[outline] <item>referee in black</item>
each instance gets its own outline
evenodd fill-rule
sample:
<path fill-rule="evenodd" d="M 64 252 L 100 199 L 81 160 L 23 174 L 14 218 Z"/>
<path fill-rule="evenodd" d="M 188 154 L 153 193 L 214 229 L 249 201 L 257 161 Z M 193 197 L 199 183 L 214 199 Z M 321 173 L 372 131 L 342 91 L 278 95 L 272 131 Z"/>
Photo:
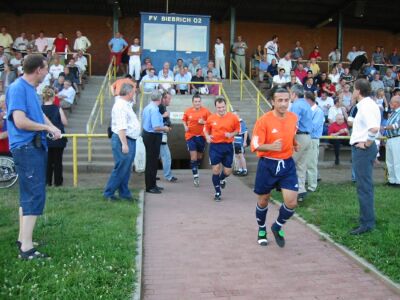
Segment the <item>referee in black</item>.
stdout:
<path fill-rule="evenodd" d="M 163 188 L 156 186 L 156 178 L 160 153 L 160 149 L 162 138 L 162 133 L 171 131 L 169 127 L 164 125 L 162 116 L 159 110 L 159 106 L 161 103 L 161 93 L 156 91 L 151 94 L 151 102 L 144 108 L 142 116 L 143 126 L 143 130 L 142 134 L 143 140 L 146 150 L 146 159 L 145 178 L 146 192 L 156 194 L 160 194 Z"/>

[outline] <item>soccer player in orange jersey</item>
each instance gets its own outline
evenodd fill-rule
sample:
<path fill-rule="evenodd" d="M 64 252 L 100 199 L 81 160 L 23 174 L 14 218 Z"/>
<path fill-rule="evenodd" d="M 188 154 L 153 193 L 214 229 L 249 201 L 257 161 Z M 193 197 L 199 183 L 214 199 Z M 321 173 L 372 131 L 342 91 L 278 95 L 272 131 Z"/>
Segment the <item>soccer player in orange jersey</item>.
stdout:
<path fill-rule="evenodd" d="M 192 98 L 192 102 L 193 106 L 185 110 L 184 114 L 182 119 L 185 130 L 185 137 L 187 145 L 190 155 L 190 162 L 193 175 L 193 181 L 195 186 L 198 187 L 199 185 L 199 179 L 198 168 L 200 165 L 203 155 L 206 143 L 204 133 L 204 125 L 211 114 L 207 108 L 202 107 L 201 98 L 199 94 L 195 94 Z"/>
<path fill-rule="evenodd" d="M 256 175 L 254 191 L 258 196 L 258 202 L 256 208 L 256 218 L 259 226 L 258 235 L 258 243 L 263 246 L 267 246 L 266 219 L 271 190 L 278 186 L 281 188 L 284 202 L 280 208 L 278 217 L 271 228 L 278 246 L 283 247 L 285 244 L 284 233 L 281 228 L 294 213 L 294 209 L 297 205 L 298 183 L 298 179 L 296 173 L 295 163 L 292 157 L 294 151 L 298 151 L 299 147 L 295 139 L 298 117 L 293 113 L 288 111 L 290 99 L 289 92 L 285 88 L 279 87 L 272 89 L 272 98 L 273 110 L 268 112 L 258 119 L 253 130 L 253 135 L 251 143 L 251 150 L 256 152 L 259 159 Z"/>
<path fill-rule="evenodd" d="M 209 151 L 209 155 L 213 173 L 212 180 L 215 190 L 214 200 L 218 202 L 221 200 L 221 189 L 225 188 L 226 183 L 225 178 L 231 175 L 234 152 L 233 142 L 234 140 L 234 136 L 240 132 L 240 122 L 238 117 L 232 113 L 227 112 L 226 100 L 221 97 L 215 98 L 216 113 L 211 115 L 207 120 L 204 129 L 205 136 L 207 141 L 210 145 Z"/>

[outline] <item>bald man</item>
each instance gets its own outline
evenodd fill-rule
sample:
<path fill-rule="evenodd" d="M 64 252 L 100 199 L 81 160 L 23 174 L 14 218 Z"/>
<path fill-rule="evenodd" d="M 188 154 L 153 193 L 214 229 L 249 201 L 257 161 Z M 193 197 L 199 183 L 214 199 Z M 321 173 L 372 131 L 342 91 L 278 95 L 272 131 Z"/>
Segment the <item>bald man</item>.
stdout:
<path fill-rule="evenodd" d="M 395 187 L 400 187 L 400 123 L 400 96 L 393 96 L 390 102 L 390 105 L 392 112 L 388 121 L 387 127 L 382 128 L 386 130 L 386 135 L 388 139 L 386 146 L 386 163 L 388 171 L 388 185 Z"/>

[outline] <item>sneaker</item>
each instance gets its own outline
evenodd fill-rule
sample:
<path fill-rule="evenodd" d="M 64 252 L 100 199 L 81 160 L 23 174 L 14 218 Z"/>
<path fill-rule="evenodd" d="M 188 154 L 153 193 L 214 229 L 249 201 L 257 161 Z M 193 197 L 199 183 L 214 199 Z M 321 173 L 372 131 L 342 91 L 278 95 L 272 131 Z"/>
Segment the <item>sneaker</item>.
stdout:
<path fill-rule="evenodd" d="M 175 183 L 178 179 L 176 177 L 172 176 L 171 179 L 167 180 L 170 182 Z"/>
<path fill-rule="evenodd" d="M 278 246 L 282 248 L 285 246 L 285 240 L 284 235 L 285 235 L 283 230 L 281 229 L 278 231 L 274 230 L 274 226 L 272 224 L 271 229 L 271 230 L 275 238 L 275 240 Z"/>
<path fill-rule="evenodd" d="M 267 237 L 266 228 L 263 229 L 259 228 L 258 233 L 257 241 L 260 246 L 267 246 L 268 242 Z"/>
<path fill-rule="evenodd" d="M 215 193 L 214 198 L 214 199 L 216 202 L 220 202 L 221 200 L 221 194 L 219 193 Z"/>
<path fill-rule="evenodd" d="M 197 177 L 196 176 L 193 180 L 194 185 L 195 187 L 199 187 L 199 178 Z"/>
<path fill-rule="evenodd" d="M 220 182 L 220 186 L 223 190 L 226 186 L 226 181 L 225 180 L 221 180 Z"/>
<path fill-rule="evenodd" d="M 248 171 L 246 170 L 244 170 L 240 173 L 241 174 L 239 175 L 244 177 L 248 175 Z"/>

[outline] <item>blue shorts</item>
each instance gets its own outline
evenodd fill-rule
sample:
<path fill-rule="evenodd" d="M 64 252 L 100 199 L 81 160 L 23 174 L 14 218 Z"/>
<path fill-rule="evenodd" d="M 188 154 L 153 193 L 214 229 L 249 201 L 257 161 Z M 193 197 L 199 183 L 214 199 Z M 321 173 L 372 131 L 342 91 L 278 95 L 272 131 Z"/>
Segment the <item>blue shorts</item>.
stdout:
<path fill-rule="evenodd" d="M 23 216 L 34 215 L 39 215 L 43 214 L 46 195 L 46 181 L 47 159 L 47 152 L 43 147 L 37 148 L 31 143 L 30 144 L 17 148 L 11 150 L 19 178 L 20 202 L 20 206 L 22 209 Z"/>
<path fill-rule="evenodd" d="M 206 145 L 206 141 L 204 137 L 202 136 L 195 136 L 186 141 L 188 150 L 191 151 L 196 151 L 200 153 L 203 153 Z"/>
<path fill-rule="evenodd" d="M 234 153 L 233 143 L 211 143 L 210 145 L 209 152 L 209 156 L 211 164 L 212 165 L 217 165 L 221 162 L 223 166 L 227 168 L 232 168 Z"/>
<path fill-rule="evenodd" d="M 282 160 L 276 160 L 265 158 L 260 158 L 257 167 L 255 183 L 254 192 L 259 195 L 269 194 L 274 188 L 279 187 L 285 189 L 294 191 L 298 191 L 298 181 L 295 164 L 293 158 Z"/>

